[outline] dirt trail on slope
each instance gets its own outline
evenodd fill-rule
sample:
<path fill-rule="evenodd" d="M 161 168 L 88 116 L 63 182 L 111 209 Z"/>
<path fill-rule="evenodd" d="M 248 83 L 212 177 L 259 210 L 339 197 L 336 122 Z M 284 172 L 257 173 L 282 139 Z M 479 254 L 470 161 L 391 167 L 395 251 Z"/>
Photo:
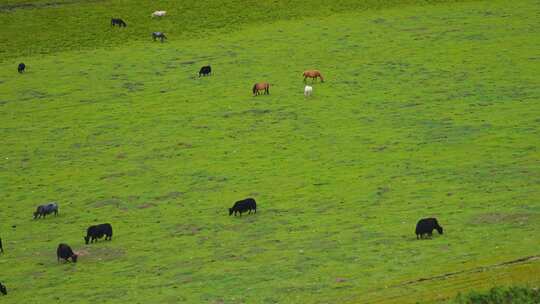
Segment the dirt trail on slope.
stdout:
<path fill-rule="evenodd" d="M 497 264 L 485 266 L 481 266 L 466 270 L 459 271 L 455 272 L 447 273 L 430 277 L 416 279 L 389 286 L 390 287 L 400 287 L 417 283 L 427 281 L 437 280 L 444 279 L 457 275 L 473 273 L 482 272 L 493 269 L 510 265 L 524 263 L 535 260 L 540 259 L 540 255 L 535 255 L 504 262 Z"/>

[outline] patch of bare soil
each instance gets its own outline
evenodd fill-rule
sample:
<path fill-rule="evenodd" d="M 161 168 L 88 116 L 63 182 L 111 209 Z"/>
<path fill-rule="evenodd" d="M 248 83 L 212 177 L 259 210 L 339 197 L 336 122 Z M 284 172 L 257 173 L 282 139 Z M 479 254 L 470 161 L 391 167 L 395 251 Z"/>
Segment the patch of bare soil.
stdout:
<path fill-rule="evenodd" d="M 157 196 L 153 199 L 157 201 L 161 201 L 171 199 L 175 199 L 179 197 L 184 194 L 182 192 L 175 191 L 159 196 Z"/>
<path fill-rule="evenodd" d="M 157 205 L 153 203 L 146 203 L 141 205 L 140 205 L 136 208 L 140 209 L 144 209 L 154 207 Z"/>
<path fill-rule="evenodd" d="M 471 223 L 478 224 L 494 224 L 505 223 L 522 224 L 520 225 L 527 224 L 531 219 L 538 218 L 538 214 L 517 213 L 483 213 L 485 214 L 480 214 L 474 217 L 471 221 Z"/>
<path fill-rule="evenodd" d="M 107 261 L 116 259 L 121 257 L 125 255 L 125 251 L 119 248 L 101 247 L 97 247 L 97 245 L 93 244 L 89 246 L 84 250 L 77 251 L 84 254 L 81 256 L 87 256 L 88 259 L 93 259 L 101 261 Z"/>

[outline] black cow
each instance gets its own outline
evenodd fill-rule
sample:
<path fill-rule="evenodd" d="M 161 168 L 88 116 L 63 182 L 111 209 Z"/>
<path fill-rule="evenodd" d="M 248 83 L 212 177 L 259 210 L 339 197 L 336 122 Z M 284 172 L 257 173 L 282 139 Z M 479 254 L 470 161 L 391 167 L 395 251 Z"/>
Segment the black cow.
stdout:
<path fill-rule="evenodd" d="M 122 19 L 118 18 L 112 18 L 111 21 L 111 26 L 119 25 L 117 26 L 121 27 L 126 27 L 127 25 Z"/>
<path fill-rule="evenodd" d="M 109 223 L 95 225 L 88 227 L 87 231 L 87 235 L 84 237 L 86 245 L 87 244 L 96 241 L 104 236 L 106 236 L 105 240 L 111 240 L 112 238 L 113 232 L 112 227 Z"/>
<path fill-rule="evenodd" d="M 153 32 L 152 35 L 153 40 L 156 41 L 156 39 L 160 39 L 161 42 L 164 42 L 165 38 L 166 40 L 167 38 L 164 33 L 160 32 Z"/>
<path fill-rule="evenodd" d="M 0 293 L 4 294 L 2 295 L 7 295 L 7 289 L 0 281 Z"/>
<path fill-rule="evenodd" d="M 23 73 L 25 71 L 25 67 L 26 67 L 24 63 L 20 63 L 18 66 L 18 71 L 19 73 Z"/>
<path fill-rule="evenodd" d="M 59 263 L 61 258 L 62 259 L 63 259 L 67 262 L 69 262 L 69 258 L 71 258 L 72 262 L 75 263 L 77 262 L 78 255 L 74 253 L 70 246 L 66 244 L 62 243 L 58 245 L 57 252 L 57 259 Z"/>
<path fill-rule="evenodd" d="M 204 76 L 210 75 L 211 73 L 211 66 L 205 66 L 201 67 L 201 68 L 199 72 L 199 77 Z"/>
<path fill-rule="evenodd" d="M 422 239 L 426 233 L 428 237 L 432 237 L 432 233 L 435 228 L 438 232 L 438 233 L 442 235 L 443 233 L 443 229 L 439 224 L 436 218 L 425 218 L 418 221 L 415 232 L 417 237 L 417 239 Z"/>
<path fill-rule="evenodd" d="M 248 214 L 250 214 L 252 210 L 256 213 L 256 201 L 252 198 L 248 198 L 243 200 L 238 201 L 234 204 L 232 208 L 229 208 L 229 215 L 233 215 L 233 212 L 236 217 L 237 212 L 240 213 L 240 217 L 241 216 L 243 212 L 249 211 Z"/>
<path fill-rule="evenodd" d="M 47 215 L 53 213 L 54 213 L 56 217 L 58 213 L 58 206 L 56 202 L 52 202 L 47 204 L 38 206 L 35 212 L 34 213 L 34 219 L 42 217 L 45 218 L 46 216 Z"/>
<path fill-rule="evenodd" d="M 2 244 L 2 240 L 0 237 L 0 252 L 3 253 L 4 253 L 3 247 Z"/>

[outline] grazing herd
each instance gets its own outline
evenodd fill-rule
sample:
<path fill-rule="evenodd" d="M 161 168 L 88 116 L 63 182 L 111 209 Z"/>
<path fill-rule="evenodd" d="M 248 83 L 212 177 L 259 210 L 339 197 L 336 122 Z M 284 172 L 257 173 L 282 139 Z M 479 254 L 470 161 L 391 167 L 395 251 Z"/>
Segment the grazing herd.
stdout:
<path fill-rule="evenodd" d="M 90 244 L 96 242 L 103 237 L 107 240 L 111 240 L 113 235 L 112 225 L 108 223 L 89 226 L 84 237 L 85 244 Z M 439 234 L 443 235 L 443 229 L 439 224 L 436 218 L 425 218 L 418 221 L 415 232 L 417 239 L 431 238 L 433 230 L 437 230 Z M 229 210 L 229 216 L 239 214 L 241 218 L 243 213 L 257 213 L 257 203 L 252 197 L 237 201 Z M 76 263 L 79 255 L 67 244 L 62 243 L 57 246 L 57 261 L 63 260 L 67 262 L 71 259 L 71 262 Z M 38 206 L 33 215 L 35 219 L 44 218 L 50 214 L 58 215 L 58 205 L 55 201 L 50 203 Z M 261 94 L 269 95 L 270 84 L 267 82 L 255 83 L 252 89 L 253 96 Z M 322 83 L 325 80 L 319 70 L 307 70 L 303 72 L 304 82 L 310 77 L 315 82 L 318 77 Z M 200 67 L 199 73 L 199 77 L 212 75 L 212 69 L 210 65 Z M 111 26 L 126 27 L 127 25 L 121 18 L 111 18 Z M 163 43 L 167 38 L 163 32 L 153 32 L 152 37 L 155 42 L 158 38 Z M 304 90 L 304 96 L 307 97 L 311 96 L 313 92 L 313 87 L 309 85 L 305 85 Z M 151 16 L 154 17 L 164 17 L 167 11 L 154 11 Z M 24 63 L 18 64 L 18 73 L 24 73 L 26 66 Z M 0 293 L 7 296 L 7 289 L 0 281 Z M 0 253 L 4 253 L 2 241 L 0 237 Z"/>
<path fill-rule="evenodd" d="M 88 226 L 84 240 L 87 245 L 97 241 L 105 236 L 105 240 L 111 240 L 113 233 L 112 225 L 108 223 L 103 224 Z M 417 239 L 431 238 L 433 230 L 437 230 L 442 236 L 443 232 L 443 229 L 439 224 L 436 218 L 423 218 L 417 222 L 415 233 L 416 233 Z M 242 200 L 236 201 L 232 207 L 228 209 L 229 216 L 239 214 L 240 218 L 244 212 L 257 214 L 257 204 L 254 198 L 247 198 Z M 60 243 L 57 248 L 57 260 L 59 263 L 62 259 L 66 262 L 78 263 L 77 262 L 79 256 L 68 244 Z M 40 205 L 34 213 L 34 219 L 53 213 L 58 214 L 58 203 L 47 203 L 49 204 Z M 7 289 L 0 281 L 0 293 L 7 296 Z M 0 239 L 0 252 L 4 254 L 1 237 Z"/>
<path fill-rule="evenodd" d="M 253 97 L 262 94 L 267 95 L 271 94 L 269 92 L 270 84 L 267 82 L 263 82 L 259 83 L 255 83 L 252 89 Z M 308 77 L 315 81 L 319 78 L 324 83 L 324 79 L 320 71 L 316 70 L 307 70 L 303 72 L 304 81 L 305 83 Z M 162 32 L 156 31 L 151 34 L 153 41 L 159 40 L 163 43 L 168 37 Z M 123 19 L 119 18 L 111 18 L 111 26 L 126 27 L 127 25 Z M 201 67 L 199 73 L 199 77 L 204 76 L 210 76 L 212 72 L 210 65 Z M 304 96 L 308 97 L 312 96 L 313 92 L 313 86 L 306 85 L 304 89 Z M 154 11 L 151 15 L 151 17 L 163 17 L 168 13 L 165 11 Z M 20 63 L 18 66 L 18 72 L 23 73 L 26 67 L 24 63 Z M 44 216 L 50 213 L 43 213 L 43 217 Z"/>

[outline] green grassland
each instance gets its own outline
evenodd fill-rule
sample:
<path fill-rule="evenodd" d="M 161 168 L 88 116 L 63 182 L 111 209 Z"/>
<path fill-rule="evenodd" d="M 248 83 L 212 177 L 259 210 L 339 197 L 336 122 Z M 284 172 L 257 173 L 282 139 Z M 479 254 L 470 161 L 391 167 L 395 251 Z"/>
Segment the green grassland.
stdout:
<path fill-rule="evenodd" d="M 349 1 L 336 1 L 330 10 L 317 0 L 313 7 L 299 1 L 258 12 L 249 1 L 230 27 L 223 26 L 234 11 L 212 11 L 216 24 L 197 18 L 205 8 L 187 9 L 195 1 L 184 1 L 186 7 L 170 9 L 193 15 L 189 24 L 173 13 L 161 20 L 150 20 L 149 11 L 168 8 L 135 1 L 95 1 L 1 10 L 1 42 L 7 42 L 0 64 L 0 111 L 2 143 L 0 154 L 0 232 L 6 253 L 0 256 L 0 280 L 9 287 L 9 296 L 0 297 L 2 303 L 401 303 L 446 301 L 472 289 L 487 290 L 496 285 L 540 285 L 540 106 L 539 1 L 529 0 L 513 2 L 491 1 L 393 6 L 391 1 L 372 10 Z M 112 242 L 84 245 L 83 234 L 88 224 L 112 222 L 115 232 Z M 430 216 L 438 217 L 446 234 L 418 242 L 413 232 L 417 219 Z M 258 214 L 231 218 L 226 211 L 234 201 L 250 196 L 258 200 Z M 126 29 L 109 29 L 107 6 L 121 6 L 133 16 Z M 327 82 L 314 84 L 314 97 L 304 99 L 302 70 L 320 68 Z M 55 248 L 64 241 L 82 254 L 77 265 L 56 263 Z M 30 219 L 36 205 L 53 200 L 60 204 L 60 216 L 40 220 Z M 270 96 L 251 96 L 252 83 L 265 80 L 271 83 Z M 170 40 L 166 43 L 152 42 L 148 34 L 162 25 Z M 65 25 L 54 19 L 63 9 L 77 16 Z M 214 76 L 197 78 L 199 67 L 211 63 Z M 21 60 L 27 64 L 27 73 L 19 75 L 15 68 Z M 84 16 L 88 15 L 88 24 L 67 30 Z M 13 29 L 37 35 L 14 38 Z M 53 31 L 62 35 L 64 44 L 58 46 Z M 303 8 L 315 13 L 299 19 Z M 202 26 L 190 34 L 182 31 L 196 28 L 194 19 Z M 528 256 L 528 260 L 505 264 Z"/>

